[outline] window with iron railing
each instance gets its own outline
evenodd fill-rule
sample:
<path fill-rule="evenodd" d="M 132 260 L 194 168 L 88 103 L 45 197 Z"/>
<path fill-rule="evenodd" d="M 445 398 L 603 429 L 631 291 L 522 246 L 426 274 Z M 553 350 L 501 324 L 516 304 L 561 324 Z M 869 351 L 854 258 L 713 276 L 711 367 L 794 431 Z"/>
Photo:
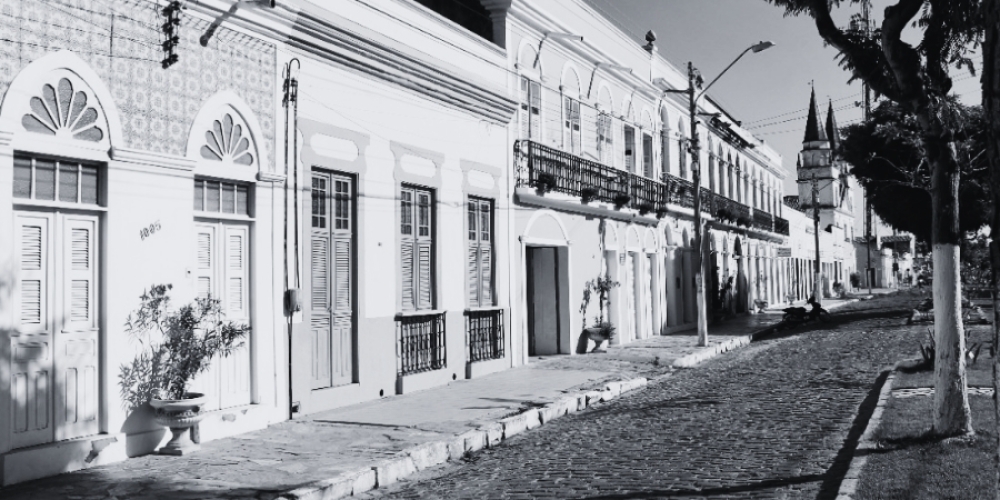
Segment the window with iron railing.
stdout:
<path fill-rule="evenodd" d="M 466 324 L 468 351 L 468 362 L 475 362 L 505 358 L 504 314 L 502 308 L 494 310 L 474 310 L 466 311 Z"/>
<path fill-rule="evenodd" d="M 403 376 L 446 368 L 446 337 L 444 313 L 430 312 L 426 314 L 401 315 L 396 317 L 397 329 L 397 375 Z"/>

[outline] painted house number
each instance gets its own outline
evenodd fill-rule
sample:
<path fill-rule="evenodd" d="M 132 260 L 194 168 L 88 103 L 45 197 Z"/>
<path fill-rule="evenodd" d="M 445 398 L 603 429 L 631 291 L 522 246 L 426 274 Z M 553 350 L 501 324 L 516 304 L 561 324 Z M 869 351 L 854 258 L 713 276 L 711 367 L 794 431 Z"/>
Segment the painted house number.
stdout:
<path fill-rule="evenodd" d="M 140 229 L 140 237 L 142 241 L 152 236 L 157 232 L 161 230 L 161 225 L 159 220 L 152 223 L 147 227 Z"/>

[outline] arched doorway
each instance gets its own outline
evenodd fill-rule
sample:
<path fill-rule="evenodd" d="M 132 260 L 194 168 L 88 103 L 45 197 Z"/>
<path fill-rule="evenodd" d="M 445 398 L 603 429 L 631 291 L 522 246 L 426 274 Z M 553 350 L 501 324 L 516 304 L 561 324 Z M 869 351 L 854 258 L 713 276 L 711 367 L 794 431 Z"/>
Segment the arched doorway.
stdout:
<path fill-rule="evenodd" d="M 747 311 L 748 282 L 745 268 L 746 264 L 744 257 L 741 240 L 737 238 L 734 243 L 734 258 L 736 261 L 736 275 L 735 279 L 736 295 L 736 304 L 735 309 L 736 313 L 743 313 Z"/>

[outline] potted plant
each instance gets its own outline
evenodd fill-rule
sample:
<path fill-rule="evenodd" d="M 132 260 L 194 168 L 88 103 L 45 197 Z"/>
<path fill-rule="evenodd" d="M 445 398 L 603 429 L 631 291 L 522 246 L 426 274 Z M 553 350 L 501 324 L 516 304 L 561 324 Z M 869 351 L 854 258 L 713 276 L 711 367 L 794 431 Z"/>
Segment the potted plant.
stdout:
<path fill-rule="evenodd" d="M 588 204 L 596 199 L 599 193 L 598 189 L 594 187 L 584 187 L 581 191 L 581 202 L 584 204 Z"/>
<path fill-rule="evenodd" d="M 134 361 L 121 367 L 121 393 L 123 401 L 134 410 L 148 402 L 155 410 L 155 422 L 169 428 L 173 438 L 158 452 L 162 454 L 184 455 L 200 448 L 189 437 L 190 429 L 205 417 L 200 411 L 206 400 L 206 395 L 188 391 L 191 381 L 198 375 L 208 370 L 215 356 L 227 357 L 241 347 L 250 330 L 250 326 L 224 321 L 220 301 L 210 298 L 201 298 L 175 309 L 171 309 L 169 295 L 172 285 L 153 285 L 141 295 L 139 308 L 130 314 L 125 326 L 127 332 L 143 347 Z"/>
<path fill-rule="evenodd" d="M 594 325 L 583 330 L 589 339 L 595 341 L 595 346 L 591 352 L 596 351 L 604 341 L 609 341 L 614 337 L 616 329 L 609 321 L 605 321 L 605 308 L 609 305 L 610 299 L 609 295 L 610 291 L 619 286 L 619 282 L 611 280 L 608 276 L 604 276 L 588 281 L 585 285 L 583 297 L 583 301 L 580 311 L 586 317 L 587 310 L 592 297 L 596 293 L 599 300 L 599 314 L 595 319 Z"/>
<path fill-rule="evenodd" d="M 653 208 L 653 204 L 648 202 L 641 203 L 638 208 L 640 215 L 645 215 L 652 211 L 654 207 Z"/>
<path fill-rule="evenodd" d="M 543 172 L 538 174 L 535 184 L 538 192 L 542 195 L 552 191 L 557 186 L 557 181 L 554 175 L 549 172 Z"/>
<path fill-rule="evenodd" d="M 662 207 L 657 208 L 656 212 L 655 213 L 656 217 L 658 220 L 662 219 L 666 216 L 667 212 L 666 208 Z"/>
<path fill-rule="evenodd" d="M 619 193 L 614 196 L 613 201 L 616 210 L 619 210 L 629 203 L 631 198 L 629 194 L 625 193 Z"/>

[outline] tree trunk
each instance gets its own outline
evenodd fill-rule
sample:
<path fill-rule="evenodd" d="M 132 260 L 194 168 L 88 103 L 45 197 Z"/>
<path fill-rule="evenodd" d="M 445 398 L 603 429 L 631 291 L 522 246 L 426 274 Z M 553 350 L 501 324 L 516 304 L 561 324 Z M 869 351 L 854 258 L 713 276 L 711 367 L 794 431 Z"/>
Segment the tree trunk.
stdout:
<path fill-rule="evenodd" d="M 944 134 L 940 119 L 932 108 L 923 108 L 925 135 L 924 142 L 932 169 L 932 200 L 933 208 L 932 235 L 934 275 L 933 292 L 936 348 L 933 429 L 938 436 L 968 435 L 973 432 L 966 387 L 965 337 L 961 317 L 960 260 L 958 210 L 959 170 L 954 142 Z"/>
<path fill-rule="evenodd" d="M 983 5 L 984 15 L 985 39 L 983 45 L 982 102 L 987 125 L 987 155 L 991 174 L 990 178 L 993 207 L 991 222 L 991 282 L 993 290 L 993 341 L 994 354 L 992 358 L 995 424 L 998 431 L 998 438 L 995 463 L 1000 465 L 1000 397 L 1000 350 L 1000 272 L 1000 204 L 1000 0 L 986 0 Z M 1000 467 L 998 467 L 995 479 L 995 499 L 1000 500 Z"/>

